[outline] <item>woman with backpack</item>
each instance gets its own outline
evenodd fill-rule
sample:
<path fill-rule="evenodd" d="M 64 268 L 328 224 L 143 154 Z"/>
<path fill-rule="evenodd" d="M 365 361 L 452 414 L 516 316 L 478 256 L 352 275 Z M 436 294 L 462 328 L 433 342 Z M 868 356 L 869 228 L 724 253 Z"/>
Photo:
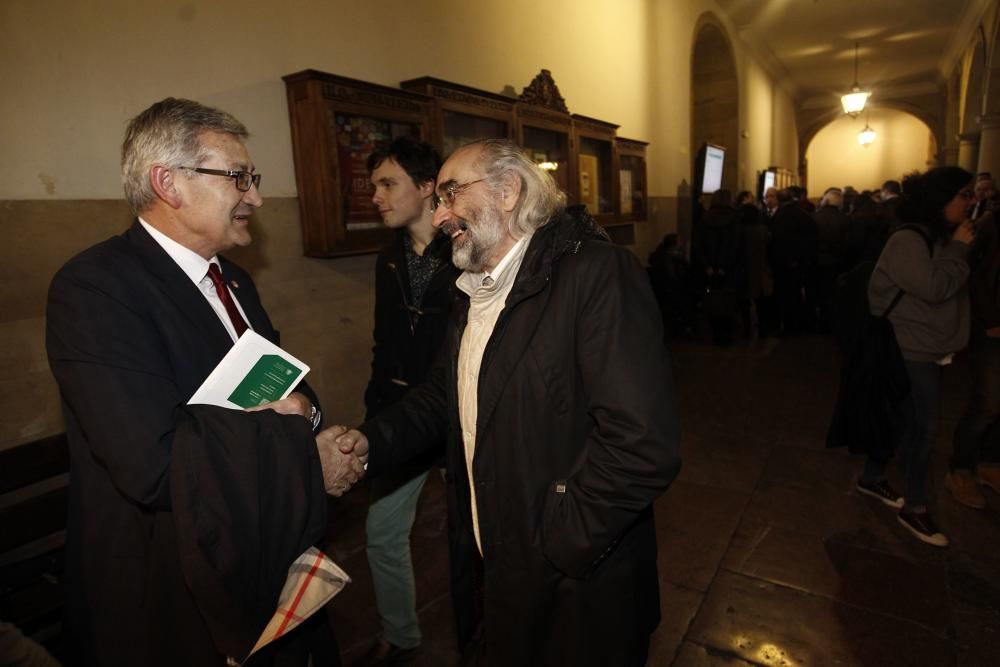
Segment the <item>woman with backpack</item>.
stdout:
<path fill-rule="evenodd" d="M 898 521 L 920 540 L 944 548 L 949 541 L 934 525 L 927 507 L 925 486 L 932 444 L 936 438 L 940 412 L 942 368 L 969 342 L 969 303 L 966 285 L 969 273 L 968 256 L 975 232 L 965 213 L 972 196 L 972 174 L 958 167 L 940 167 L 904 179 L 905 201 L 900 209 L 901 224 L 886 243 L 869 281 L 868 294 L 871 312 L 878 317 L 887 312 L 903 359 L 910 386 L 910 395 L 899 404 L 895 448 L 901 457 L 905 494 L 899 495 L 885 479 L 886 463 L 869 457 L 857 485 L 858 491 L 875 497 L 891 507 L 899 509 Z"/>

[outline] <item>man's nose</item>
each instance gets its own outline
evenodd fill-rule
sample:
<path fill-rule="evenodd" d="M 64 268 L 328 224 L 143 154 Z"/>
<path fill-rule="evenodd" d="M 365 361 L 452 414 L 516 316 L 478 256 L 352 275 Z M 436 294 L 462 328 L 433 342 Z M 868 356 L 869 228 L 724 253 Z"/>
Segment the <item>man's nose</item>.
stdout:
<path fill-rule="evenodd" d="M 382 200 L 379 190 L 375 188 L 372 194 L 371 200 L 376 206 L 380 204 Z"/>
<path fill-rule="evenodd" d="M 451 210 L 442 203 L 438 205 L 433 214 L 432 223 L 435 228 L 440 228 L 450 220 L 453 216 Z"/>
<path fill-rule="evenodd" d="M 263 204 L 263 200 L 261 196 L 258 188 L 255 184 L 251 184 L 251 188 L 244 193 L 243 200 L 246 203 L 256 208 L 261 206 Z"/>

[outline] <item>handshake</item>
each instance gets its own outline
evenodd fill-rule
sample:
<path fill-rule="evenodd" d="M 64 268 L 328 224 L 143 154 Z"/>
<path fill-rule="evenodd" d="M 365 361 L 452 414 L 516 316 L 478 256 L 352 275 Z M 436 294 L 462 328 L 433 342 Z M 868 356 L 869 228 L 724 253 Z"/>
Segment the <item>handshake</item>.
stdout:
<path fill-rule="evenodd" d="M 367 465 L 369 445 L 367 439 L 361 432 L 337 424 L 320 432 L 315 438 L 320 460 L 325 489 L 328 494 L 338 497 L 344 494 L 363 477 Z"/>

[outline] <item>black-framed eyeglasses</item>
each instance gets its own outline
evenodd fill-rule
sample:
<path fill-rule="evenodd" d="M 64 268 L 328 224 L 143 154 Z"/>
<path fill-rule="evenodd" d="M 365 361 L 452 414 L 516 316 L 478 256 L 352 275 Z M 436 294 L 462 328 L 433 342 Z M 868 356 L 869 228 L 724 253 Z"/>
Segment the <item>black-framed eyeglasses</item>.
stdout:
<path fill-rule="evenodd" d="M 450 210 L 459 195 L 472 185 L 487 180 L 482 178 L 461 184 L 453 183 L 445 187 L 441 195 L 434 193 L 431 198 L 431 210 L 435 212 L 440 205 Z"/>
<path fill-rule="evenodd" d="M 228 177 L 234 179 L 237 189 L 242 192 L 249 191 L 252 185 L 259 189 L 261 181 L 261 174 L 235 170 L 222 170 L 205 168 L 183 167 L 179 168 L 191 170 L 198 173 Z"/>

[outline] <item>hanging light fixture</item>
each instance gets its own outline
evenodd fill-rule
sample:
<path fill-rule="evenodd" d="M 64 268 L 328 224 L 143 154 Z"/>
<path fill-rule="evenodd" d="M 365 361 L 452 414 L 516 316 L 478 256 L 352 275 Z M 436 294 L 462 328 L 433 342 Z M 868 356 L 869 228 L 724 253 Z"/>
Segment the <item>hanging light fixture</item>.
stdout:
<path fill-rule="evenodd" d="M 866 124 L 863 130 L 858 133 L 858 141 L 860 145 L 866 148 L 875 141 L 877 134 L 869 125 L 870 111 L 866 116 Z"/>
<path fill-rule="evenodd" d="M 858 42 L 855 43 L 855 72 L 854 83 L 850 93 L 844 94 L 841 98 L 841 102 L 845 113 L 856 118 L 863 110 L 870 95 L 870 91 L 862 91 L 858 82 Z"/>

